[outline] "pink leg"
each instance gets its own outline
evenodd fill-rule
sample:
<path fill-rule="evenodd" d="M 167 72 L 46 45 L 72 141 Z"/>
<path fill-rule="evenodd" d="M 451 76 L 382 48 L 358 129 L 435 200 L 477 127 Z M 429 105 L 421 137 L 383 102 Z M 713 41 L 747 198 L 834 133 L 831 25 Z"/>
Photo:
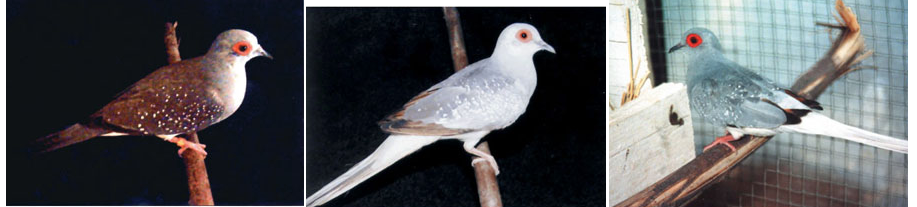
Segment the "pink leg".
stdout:
<path fill-rule="evenodd" d="M 206 156 L 208 153 L 203 149 L 207 146 L 203 144 L 200 144 L 188 141 L 186 139 L 179 137 L 175 137 L 175 138 L 168 140 L 173 143 L 174 143 L 181 148 L 177 151 L 180 157 L 184 151 L 188 149 L 190 149 L 198 152 Z"/>
<path fill-rule="evenodd" d="M 489 162 L 492 167 L 494 171 L 495 175 L 498 175 L 500 171 L 495 160 L 493 156 L 486 153 L 475 148 L 473 145 L 472 145 L 467 144 L 463 145 L 465 150 L 469 153 L 479 157 L 473 159 L 472 164 L 473 167 L 476 162 L 486 161 Z"/>
<path fill-rule="evenodd" d="M 705 151 L 719 144 L 721 144 L 725 145 L 730 148 L 732 152 L 736 151 L 736 148 L 731 144 L 728 142 L 736 140 L 732 135 L 727 132 L 725 136 L 718 137 L 710 144 L 706 146 L 705 146 L 703 150 Z"/>

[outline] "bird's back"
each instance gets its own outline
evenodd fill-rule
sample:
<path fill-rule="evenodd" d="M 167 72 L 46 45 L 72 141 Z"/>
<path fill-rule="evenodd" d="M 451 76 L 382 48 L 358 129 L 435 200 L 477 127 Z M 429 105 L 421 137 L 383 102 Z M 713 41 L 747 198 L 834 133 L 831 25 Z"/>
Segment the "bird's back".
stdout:
<path fill-rule="evenodd" d="M 143 134 L 177 134 L 198 131 L 222 120 L 226 113 L 231 113 L 226 110 L 224 97 L 219 96 L 219 89 L 227 87 L 220 80 L 224 72 L 218 67 L 209 67 L 205 65 L 215 65 L 206 63 L 204 58 L 200 57 L 186 60 L 160 68 L 132 85 L 94 115 L 106 123 Z"/>
<path fill-rule="evenodd" d="M 493 130 L 503 128 L 513 123 L 525 110 L 533 89 L 529 89 L 518 79 L 488 67 L 496 67 L 487 58 L 473 64 L 456 73 L 417 96 L 409 102 L 398 112 L 380 122 L 384 130 L 391 132 L 398 132 L 396 123 L 416 122 L 417 125 L 433 125 L 439 128 L 454 129 L 461 129 L 450 133 L 462 133 L 472 130 Z"/>
<path fill-rule="evenodd" d="M 786 121 L 783 111 L 772 103 L 768 103 L 766 100 L 774 102 L 777 97 L 774 92 L 780 89 L 773 82 L 727 59 L 714 57 L 712 58 L 698 58 L 690 63 L 687 82 L 690 102 L 692 110 L 710 122 L 721 126 L 730 125 L 744 127 L 775 128 Z"/>

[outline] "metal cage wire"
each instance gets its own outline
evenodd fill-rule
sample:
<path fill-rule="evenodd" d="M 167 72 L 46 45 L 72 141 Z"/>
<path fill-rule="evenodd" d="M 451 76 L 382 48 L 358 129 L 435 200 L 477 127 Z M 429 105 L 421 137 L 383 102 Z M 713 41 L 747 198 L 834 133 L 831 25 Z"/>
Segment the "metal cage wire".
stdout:
<path fill-rule="evenodd" d="M 907 202 L 907 155 L 830 137 L 783 133 L 778 135 L 731 171 L 726 179 L 707 190 L 691 205 L 702 206 L 749 206 L 753 205 L 812 206 L 905 206 Z M 695 1 L 657 0 L 646 3 L 650 27 L 662 28 L 650 30 L 652 57 L 664 57 L 665 61 L 654 60 L 654 71 L 663 70 L 668 82 L 685 82 L 686 59 L 682 55 L 665 53 L 667 49 L 681 40 L 683 32 L 693 27 L 705 27 L 715 32 L 720 39 L 726 57 L 786 87 L 790 86 L 797 77 L 815 63 L 830 48 L 832 40 L 839 33 L 822 26 L 817 26 L 815 22 L 836 23 L 834 1 Z M 844 2 L 857 15 L 868 49 L 875 53 L 858 66 L 865 67 L 837 80 L 818 100 L 825 109 L 819 112 L 849 125 L 898 138 L 907 138 L 907 0 L 849 0 Z M 724 134 L 724 128 L 712 126 L 695 115 L 694 121 L 697 153 L 715 137 Z"/>

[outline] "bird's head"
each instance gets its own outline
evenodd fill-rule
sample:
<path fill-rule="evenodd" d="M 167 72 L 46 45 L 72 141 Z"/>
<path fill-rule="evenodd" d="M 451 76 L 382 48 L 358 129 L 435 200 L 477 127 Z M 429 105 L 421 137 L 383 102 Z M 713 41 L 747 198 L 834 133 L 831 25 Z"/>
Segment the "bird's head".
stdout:
<path fill-rule="evenodd" d="M 538 31 L 531 25 L 523 23 L 515 23 L 506 27 L 501 33 L 497 41 L 497 44 L 494 51 L 495 55 L 501 54 L 522 55 L 531 57 L 533 55 L 537 52 L 543 50 L 553 53 L 555 53 L 554 48 L 543 41 Z"/>
<path fill-rule="evenodd" d="M 722 51 L 722 48 L 717 38 L 712 31 L 705 28 L 700 28 L 699 27 L 690 29 L 684 33 L 679 43 L 669 49 L 668 54 L 679 50 L 689 54 L 693 54 L 699 52 L 714 49 L 712 50 Z"/>
<path fill-rule="evenodd" d="M 255 57 L 263 56 L 272 59 L 274 58 L 264 50 L 258 42 L 256 37 L 251 33 L 247 31 L 238 29 L 232 29 L 221 33 L 213 43 L 207 54 L 210 55 L 215 55 L 219 57 L 231 59 L 234 62 L 239 62 L 244 63 Z"/>

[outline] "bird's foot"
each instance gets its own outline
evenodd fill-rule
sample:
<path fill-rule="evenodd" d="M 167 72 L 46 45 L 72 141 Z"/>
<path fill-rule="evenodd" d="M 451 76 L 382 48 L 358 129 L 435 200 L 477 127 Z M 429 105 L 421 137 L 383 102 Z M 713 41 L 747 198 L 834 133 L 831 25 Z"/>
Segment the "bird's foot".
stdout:
<path fill-rule="evenodd" d="M 731 149 L 731 152 L 735 152 L 736 148 L 730 143 L 728 142 L 736 140 L 731 134 L 727 133 L 726 135 L 719 137 L 716 138 L 712 143 L 708 145 L 703 148 L 703 151 L 706 151 L 711 148 L 719 144 L 721 144 L 725 145 Z"/>
<path fill-rule="evenodd" d="M 492 156 L 488 156 L 488 157 L 474 157 L 471 164 L 473 168 L 477 162 L 488 162 L 492 167 L 494 171 L 495 175 L 498 175 L 500 172 L 496 162 Z"/>
<path fill-rule="evenodd" d="M 477 162 L 487 161 L 492 167 L 495 175 L 498 175 L 500 171 L 494 157 L 488 153 L 480 150 L 476 148 L 474 144 L 478 142 L 476 141 L 472 142 L 467 142 L 462 146 L 467 152 L 478 157 L 474 158 L 473 159 L 471 164 L 473 168 Z"/>
<path fill-rule="evenodd" d="M 176 137 L 168 141 L 175 143 L 175 144 L 181 148 L 178 151 L 179 156 L 181 156 L 185 150 L 186 150 L 190 149 L 198 152 L 205 156 L 207 155 L 207 152 L 203 149 L 207 146 L 203 144 L 200 144 L 188 141 L 186 139 L 178 137 Z"/>

